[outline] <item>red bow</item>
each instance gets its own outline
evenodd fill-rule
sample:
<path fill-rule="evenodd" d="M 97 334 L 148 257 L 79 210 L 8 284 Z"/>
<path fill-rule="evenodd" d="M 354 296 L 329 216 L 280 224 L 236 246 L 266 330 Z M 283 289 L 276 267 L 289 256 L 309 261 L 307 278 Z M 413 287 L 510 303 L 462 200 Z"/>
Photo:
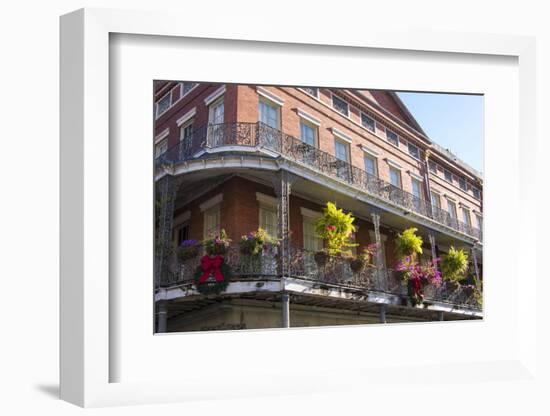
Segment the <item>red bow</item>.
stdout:
<path fill-rule="evenodd" d="M 421 295 L 422 286 L 421 283 L 421 279 L 418 277 L 413 277 L 410 279 L 414 294 L 415 295 Z"/>
<path fill-rule="evenodd" d="M 223 282 L 224 278 L 221 272 L 221 265 L 223 264 L 224 260 L 223 256 L 219 255 L 212 257 L 206 255 L 201 258 L 201 267 L 203 272 L 199 280 L 198 284 L 204 283 L 212 273 L 217 282 Z"/>

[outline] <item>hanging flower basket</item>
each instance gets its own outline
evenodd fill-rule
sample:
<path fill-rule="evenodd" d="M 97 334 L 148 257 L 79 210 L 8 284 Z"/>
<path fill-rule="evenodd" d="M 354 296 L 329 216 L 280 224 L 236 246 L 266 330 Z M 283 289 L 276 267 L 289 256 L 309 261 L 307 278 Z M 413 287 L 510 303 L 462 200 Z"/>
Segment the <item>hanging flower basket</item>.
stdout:
<path fill-rule="evenodd" d="M 463 285 L 462 288 L 462 290 L 466 297 L 470 297 L 474 294 L 476 290 L 475 286 L 471 285 Z"/>
<path fill-rule="evenodd" d="M 329 256 L 327 252 L 323 250 L 315 252 L 314 257 L 314 259 L 318 267 L 324 267 L 326 264 L 329 258 Z"/>
<path fill-rule="evenodd" d="M 178 248 L 178 258 L 181 262 L 185 262 L 198 256 L 199 252 L 199 247 L 200 247 L 199 243 L 195 240 L 184 240 Z"/>
<path fill-rule="evenodd" d="M 205 250 L 207 254 L 211 256 L 220 255 L 224 255 L 228 251 L 231 240 L 228 237 L 224 229 L 222 229 L 219 236 L 216 236 L 210 239 L 203 240 L 203 245 Z"/>

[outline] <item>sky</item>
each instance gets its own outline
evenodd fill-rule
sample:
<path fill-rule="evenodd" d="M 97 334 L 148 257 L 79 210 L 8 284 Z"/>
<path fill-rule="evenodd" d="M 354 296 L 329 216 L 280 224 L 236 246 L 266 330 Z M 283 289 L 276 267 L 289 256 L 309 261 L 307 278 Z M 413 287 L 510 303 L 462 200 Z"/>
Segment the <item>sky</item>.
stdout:
<path fill-rule="evenodd" d="M 444 94 L 436 93 L 420 93 L 398 92 L 399 96 L 430 139 L 449 150 L 462 160 L 477 170 L 483 173 L 483 96 L 477 95 Z"/>

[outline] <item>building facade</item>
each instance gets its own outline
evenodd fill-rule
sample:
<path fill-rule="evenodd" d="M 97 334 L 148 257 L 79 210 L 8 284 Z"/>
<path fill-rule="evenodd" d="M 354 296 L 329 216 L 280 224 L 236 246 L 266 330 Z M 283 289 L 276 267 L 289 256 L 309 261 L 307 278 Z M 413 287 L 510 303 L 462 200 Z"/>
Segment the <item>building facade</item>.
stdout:
<path fill-rule="evenodd" d="M 158 332 L 197 330 L 329 325 L 363 323 L 472 319 L 482 318 L 480 299 L 461 287 L 450 289 L 445 287 L 427 288 L 424 303 L 414 306 L 407 300 L 406 289 L 393 270 L 396 260 L 394 238 L 400 232 L 414 225 L 424 242 L 423 262 L 443 255 L 453 246 L 468 251 L 470 263 L 467 282 L 482 291 L 482 175 L 430 140 L 395 93 L 386 91 L 156 81 L 155 86 L 155 185 L 157 200 L 155 283 L 156 322 Z M 276 252 L 262 255 L 261 261 L 251 262 L 232 248 L 225 258 L 234 271 L 228 287 L 217 296 L 199 294 L 191 277 L 199 261 L 179 262 L 172 249 L 187 239 L 201 240 L 224 229 L 233 241 L 260 227 L 282 240 Z M 345 261 L 328 269 L 317 266 L 311 254 L 323 248 L 323 242 L 315 233 L 314 224 L 327 200 L 355 215 L 357 229 L 353 236 L 358 251 L 372 243 L 379 244 L 374 268 L 354 274 Z"/>

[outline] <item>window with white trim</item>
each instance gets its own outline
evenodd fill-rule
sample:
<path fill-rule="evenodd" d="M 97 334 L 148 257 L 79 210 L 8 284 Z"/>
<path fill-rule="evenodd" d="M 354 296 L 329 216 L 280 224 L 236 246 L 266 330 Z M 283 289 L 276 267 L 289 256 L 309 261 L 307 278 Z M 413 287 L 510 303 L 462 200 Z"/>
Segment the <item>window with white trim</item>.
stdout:
<path fill-rule="evenodd" d="M 263 98 L 260 98 L 259 103 L 259 121 L 266 125 L 275 129 L 280 129 L 280 106 L 277 105 Z"/>
<path fill-rule="evenodd" d="M 220 206 L 219 204 L 215 206 L 208 209 L 203 212 L 204 224 L 204 237 L 205 239 L 214 237 L 219 236 L 220 232 Z"/>
<path fill-rule="evenodd" d="M 447 199 L 447 202 L 448 212 L 451 218 L 452 219 L 456 220 L 457 218 L 457 210 L 456 203 L 453 201 L 449 199 Z"/>
<path fill-rule="evenodd" d="M 303 216 L 303 245 L 305 250 L 313 252 L 319 251 L 323 249 L 323 243 L 322 238 L 319 237 L 315 230 L 315 219 L 307 216 Z"/>
<path fill-rule="evenodd" d="M 386 137 L 389 142 L 396 146 L 399 146 L 399 138 L 397 134 L 388 129 L 386 129 Z"/>
<path fill-rule="evenodd" d="M 483 229 L 482 228 L 482 217 L 479 215 L 477 214 L 475 215 L 476 219 L 476 225 L 479 230 Z"/>
<path fill-rule="evenodd" d="M 435 162 L 429 161 L 428 164 L 430 172 L 434 174 L 437 174 L 437 166 Z"/>
<path fill-rule="evenodd" d="M 224 95 L 212 103 L 209 107 L 209 120 L 208 124 L 220 124 L 224 123 Z"/>
<path fill-rule="evenodd" d="M 335 155 L 337 159 L 348 162 L 349 164 L 350 158 L 350 152 L 349 143 L 346 142 L 337 138 L 335 138 Z"/>
<path fill-rule="evenodd" d="M 390 166 L 389 170 L 390 176 L 390 183 L 394 186 L 398 188 L 401 188 L 401 171 L 395 168 Z"/>
<path fill-rule="evenodd" d="M 373 119 L 364 113 L 361 112 L 361 123 L 363 127 L 372 132 L 375 132 L 375 123 L 374 119 Z"/>
<path fill-rule="evenodd" d="M 316 98 L 318 98 L 319 94 L 319 88 L 313 87 L 302 87 L 302 89 L 310 95 Z"/>
<path fill-rule="evenodd" d="M 467 191 L 467 183 L 465 179 L 459 177 L 459 186 L 463 191 Z"/>
<path fill-rule="evenodd" d="M 375 177 L 379 176 L 378 175 L 377 170 L 377 161 L 375 157 L 369 154 L 365 154 L 364 157 L 365 171 L 369 174 Z"/>
<path fill-rule="evenodd" d="M 157 158 L 166 152 L 168 148 L 168 142 L 167 138 L 166 138 L 162 140 L 155 145 L 155 158 Z"/>
<path fill-rule="evenodd" d="M 444 171 L 444 176 L 445 180 L 451 183 L 453 182 L 452 177 L 452 173 L 446 169 Z"/>
<path fill-rule="evenodd" d="M 441 208 L 441 198 L 439 194 L 432 192 L 431 195 L 431 205 L 439 209 Z"/>
<path fill-rule="evenodd" d="M 169 109 L 171 105 L 171 95 L 172 97 L 171 91 L 170 91 L 160 99 L 157 101 L 156 108 L 156 118 L 158 118 L 159 117 Z"/>
<path fill-rule="evenodd" d="M 180 127 L 180 141 L 182 144 L 183 149 L 187 149 L 191 148 L 192 144 L 193 132 L 193 119 L 190 119 Z"/>
<path fill-rule="evenodd" d="M 181 83 L 181 95 L 182 97 L 186 95 L 188 93 L 197 85 L 199 85 L 196 83 L 186 82 L 182 82 L 184 83 Z"/>
<path fill-rule="evenodd" d="M 420 159 L 420 152 L 418 147 L 413 144 L 409 142 L 408 145 L 408 154 L 417 159 Z"/>
<path fill-rule="evenodd" d="M 277 237 L 277 212 L 276 208 L 272 207 L 265 206 L 261 205 L 259 211 L 259 227 L 265 230 L 269 235 L 273 237 Z"/>
<path fill-rule="evenodd" d="M 479 189 L 474 187 L 472 187 L 473 195 L 476 199 L 481 199 L 481 193 Z"/>
<path fill-rule="evenodd" d="M 471 223 L 470 210 L 465 207 L 462 207 L 461 210 L 462 210 L 462 214 L 463 222 L 469 226 L 471 226 Z"/>
<path fill-rule="evenodd" d="M 337 96 L 333 94 L 332 97 L 332 105 L 333 109 L 334 109 L 343 115 L 347 117 L 349 116 L 349 106 L 347 102 Z"/>
<path fill-rule="evenodd" d="M 421 199 L 422 199 L 422 182 L 419 180 L 411 177 L 412 193 L 416 198 Z"/>
<path fill-rule="evenodd" d="M 301 118 L 300 123 L 300 137 L 301 141 L 311 146 L 316 147 L 317 141 L 318 127 L 313 124 Z"/>

